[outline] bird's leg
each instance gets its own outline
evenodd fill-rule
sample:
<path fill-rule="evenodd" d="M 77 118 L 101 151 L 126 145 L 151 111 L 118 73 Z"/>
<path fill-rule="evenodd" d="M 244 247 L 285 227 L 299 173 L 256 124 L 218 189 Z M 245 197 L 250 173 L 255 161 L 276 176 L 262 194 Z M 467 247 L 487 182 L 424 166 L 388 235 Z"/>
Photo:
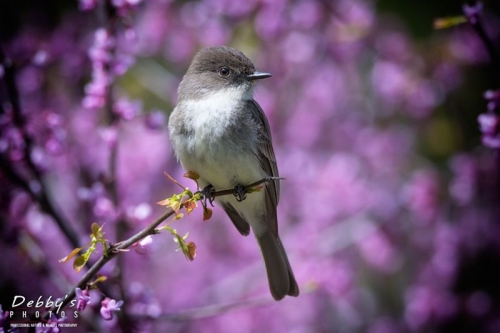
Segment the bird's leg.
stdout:
<path fill-rule="evenodd" d="M 209 184 L 200 191 L 203 196 L 202 204 L 205 209 L 206 209 L 207 205 L 207 199 L 208 201 L 212 207 L 214 207 L 213 202 L 214 200 L 213 193 L 215 193 L 215 191 L 212 185 L 210 184 Z"/>
<path fill-rule="evenodd" d="M 244 185 L 239 184 L 234 187 L 233 194 L 238 202 L 240 202 L 246 199 L 247 193 L 247 192 Z"/>

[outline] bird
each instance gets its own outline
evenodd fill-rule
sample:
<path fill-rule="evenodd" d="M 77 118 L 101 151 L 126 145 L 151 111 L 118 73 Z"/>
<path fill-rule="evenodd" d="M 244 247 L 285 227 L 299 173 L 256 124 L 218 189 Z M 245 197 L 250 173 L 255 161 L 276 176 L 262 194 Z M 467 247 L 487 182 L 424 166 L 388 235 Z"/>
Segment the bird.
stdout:
<path fill-rule="evenodd" d="M 268 78 L 271 74 L 257 71 L 252 61 L 239 50 L 226 46 L 212 46 L 203 48 L 195 55 L 179 86 L 177 103 L 168 120 L 169 136 L 174 152 L 183 168 L 198 175 L 198 185 L 204 195 L 209 196 L 214 191 L 234 189 L 234 195 L 218 196 L 215 200 L 223 209 L 239 232 L 246 237 L 252 230 L 260 248 L 266 269 L 271 296 L 276 300 L 282 300 L 286 295 L 299 296 L 299 289 L 283 244 L 278 234 L 277 209 L 280 193 L 279 175 L 268 121 L 261 107 L 254 99 L 254 87 L 257 80 Z M 262 190 L 246 194 L 243 187 L 267 177 L 276 177 L 264 183 Z"/>

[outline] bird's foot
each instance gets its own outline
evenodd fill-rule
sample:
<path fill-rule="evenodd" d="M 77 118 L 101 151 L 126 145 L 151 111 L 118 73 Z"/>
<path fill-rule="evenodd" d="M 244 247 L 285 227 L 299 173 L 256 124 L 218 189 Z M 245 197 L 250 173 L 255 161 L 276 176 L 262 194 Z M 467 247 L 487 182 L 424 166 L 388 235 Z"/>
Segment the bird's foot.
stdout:
<path fill-rule="evenodd" d="M 213 203 L 214 199 L 213 193 L 215 192 L 215 191 L 212 185 L 209 184 L 200 191 L 197 192 L 199 192 L 203 195 L 202 204 L 205 209 L 206 209 L 207 205 L 207 200 L 211 206 L 214 207 Z"/>
<path fill-rule="evenodd" d="M 240 184 L 234 187 L 233 194 L 238 202 L 240 202 L 246 199 L 247 193 L 247 192 L 244 186 Z"/>

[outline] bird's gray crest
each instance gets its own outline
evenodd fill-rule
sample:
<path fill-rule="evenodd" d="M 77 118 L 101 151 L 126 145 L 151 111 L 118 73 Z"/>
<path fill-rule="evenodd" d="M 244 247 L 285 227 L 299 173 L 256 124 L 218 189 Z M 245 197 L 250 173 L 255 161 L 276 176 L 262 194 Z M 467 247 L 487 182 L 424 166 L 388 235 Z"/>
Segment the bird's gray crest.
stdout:
<path fill-rule="evenodd" d="M 194 58 L 188 72 L 194 73 L 213 72 L 217 73 L 217 72 L 221 67 L 225 67 L 240 74 L 249 75 L 255 73 L 255 67 L 251 60 L 246 57 L 241 51 L 227 46 L 214 46 L 205 48 L 199 51 Z"/>
<path fill-rule="evenodd" d="M 254 64 L 240 50 L 225 46 L 214 46 L 201 49 L 195 56 L 179 87 L 179 96 L 188 99 L 199 99 L 208 94 L 228 88 L 235 88 L 249 91 L 252 89 L 254 80 L 259 78 L 258 76 L 252 77 L 253 74 L 256 73 Z M 228 71 L 227 75 L 221 75 L 221 68 L 226 68 Z"/>

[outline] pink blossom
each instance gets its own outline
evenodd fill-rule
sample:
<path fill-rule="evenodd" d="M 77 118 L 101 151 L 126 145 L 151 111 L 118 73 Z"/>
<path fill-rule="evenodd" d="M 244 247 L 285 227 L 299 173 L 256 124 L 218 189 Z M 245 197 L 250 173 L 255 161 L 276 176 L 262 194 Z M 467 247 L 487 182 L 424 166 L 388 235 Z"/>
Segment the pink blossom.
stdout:
<path fill-rule="evenodd" d="M 100 312 L 102 317 L 106 320 L 112 320 L 113 318 L 113 312 L 116 312 L 121 310 L 120 306 L 124 305 L 122 300 L 118 301 L 118 302 L 113 299 L 108 298 L 106 297 L 101 303 L 101 307 Z"/>

